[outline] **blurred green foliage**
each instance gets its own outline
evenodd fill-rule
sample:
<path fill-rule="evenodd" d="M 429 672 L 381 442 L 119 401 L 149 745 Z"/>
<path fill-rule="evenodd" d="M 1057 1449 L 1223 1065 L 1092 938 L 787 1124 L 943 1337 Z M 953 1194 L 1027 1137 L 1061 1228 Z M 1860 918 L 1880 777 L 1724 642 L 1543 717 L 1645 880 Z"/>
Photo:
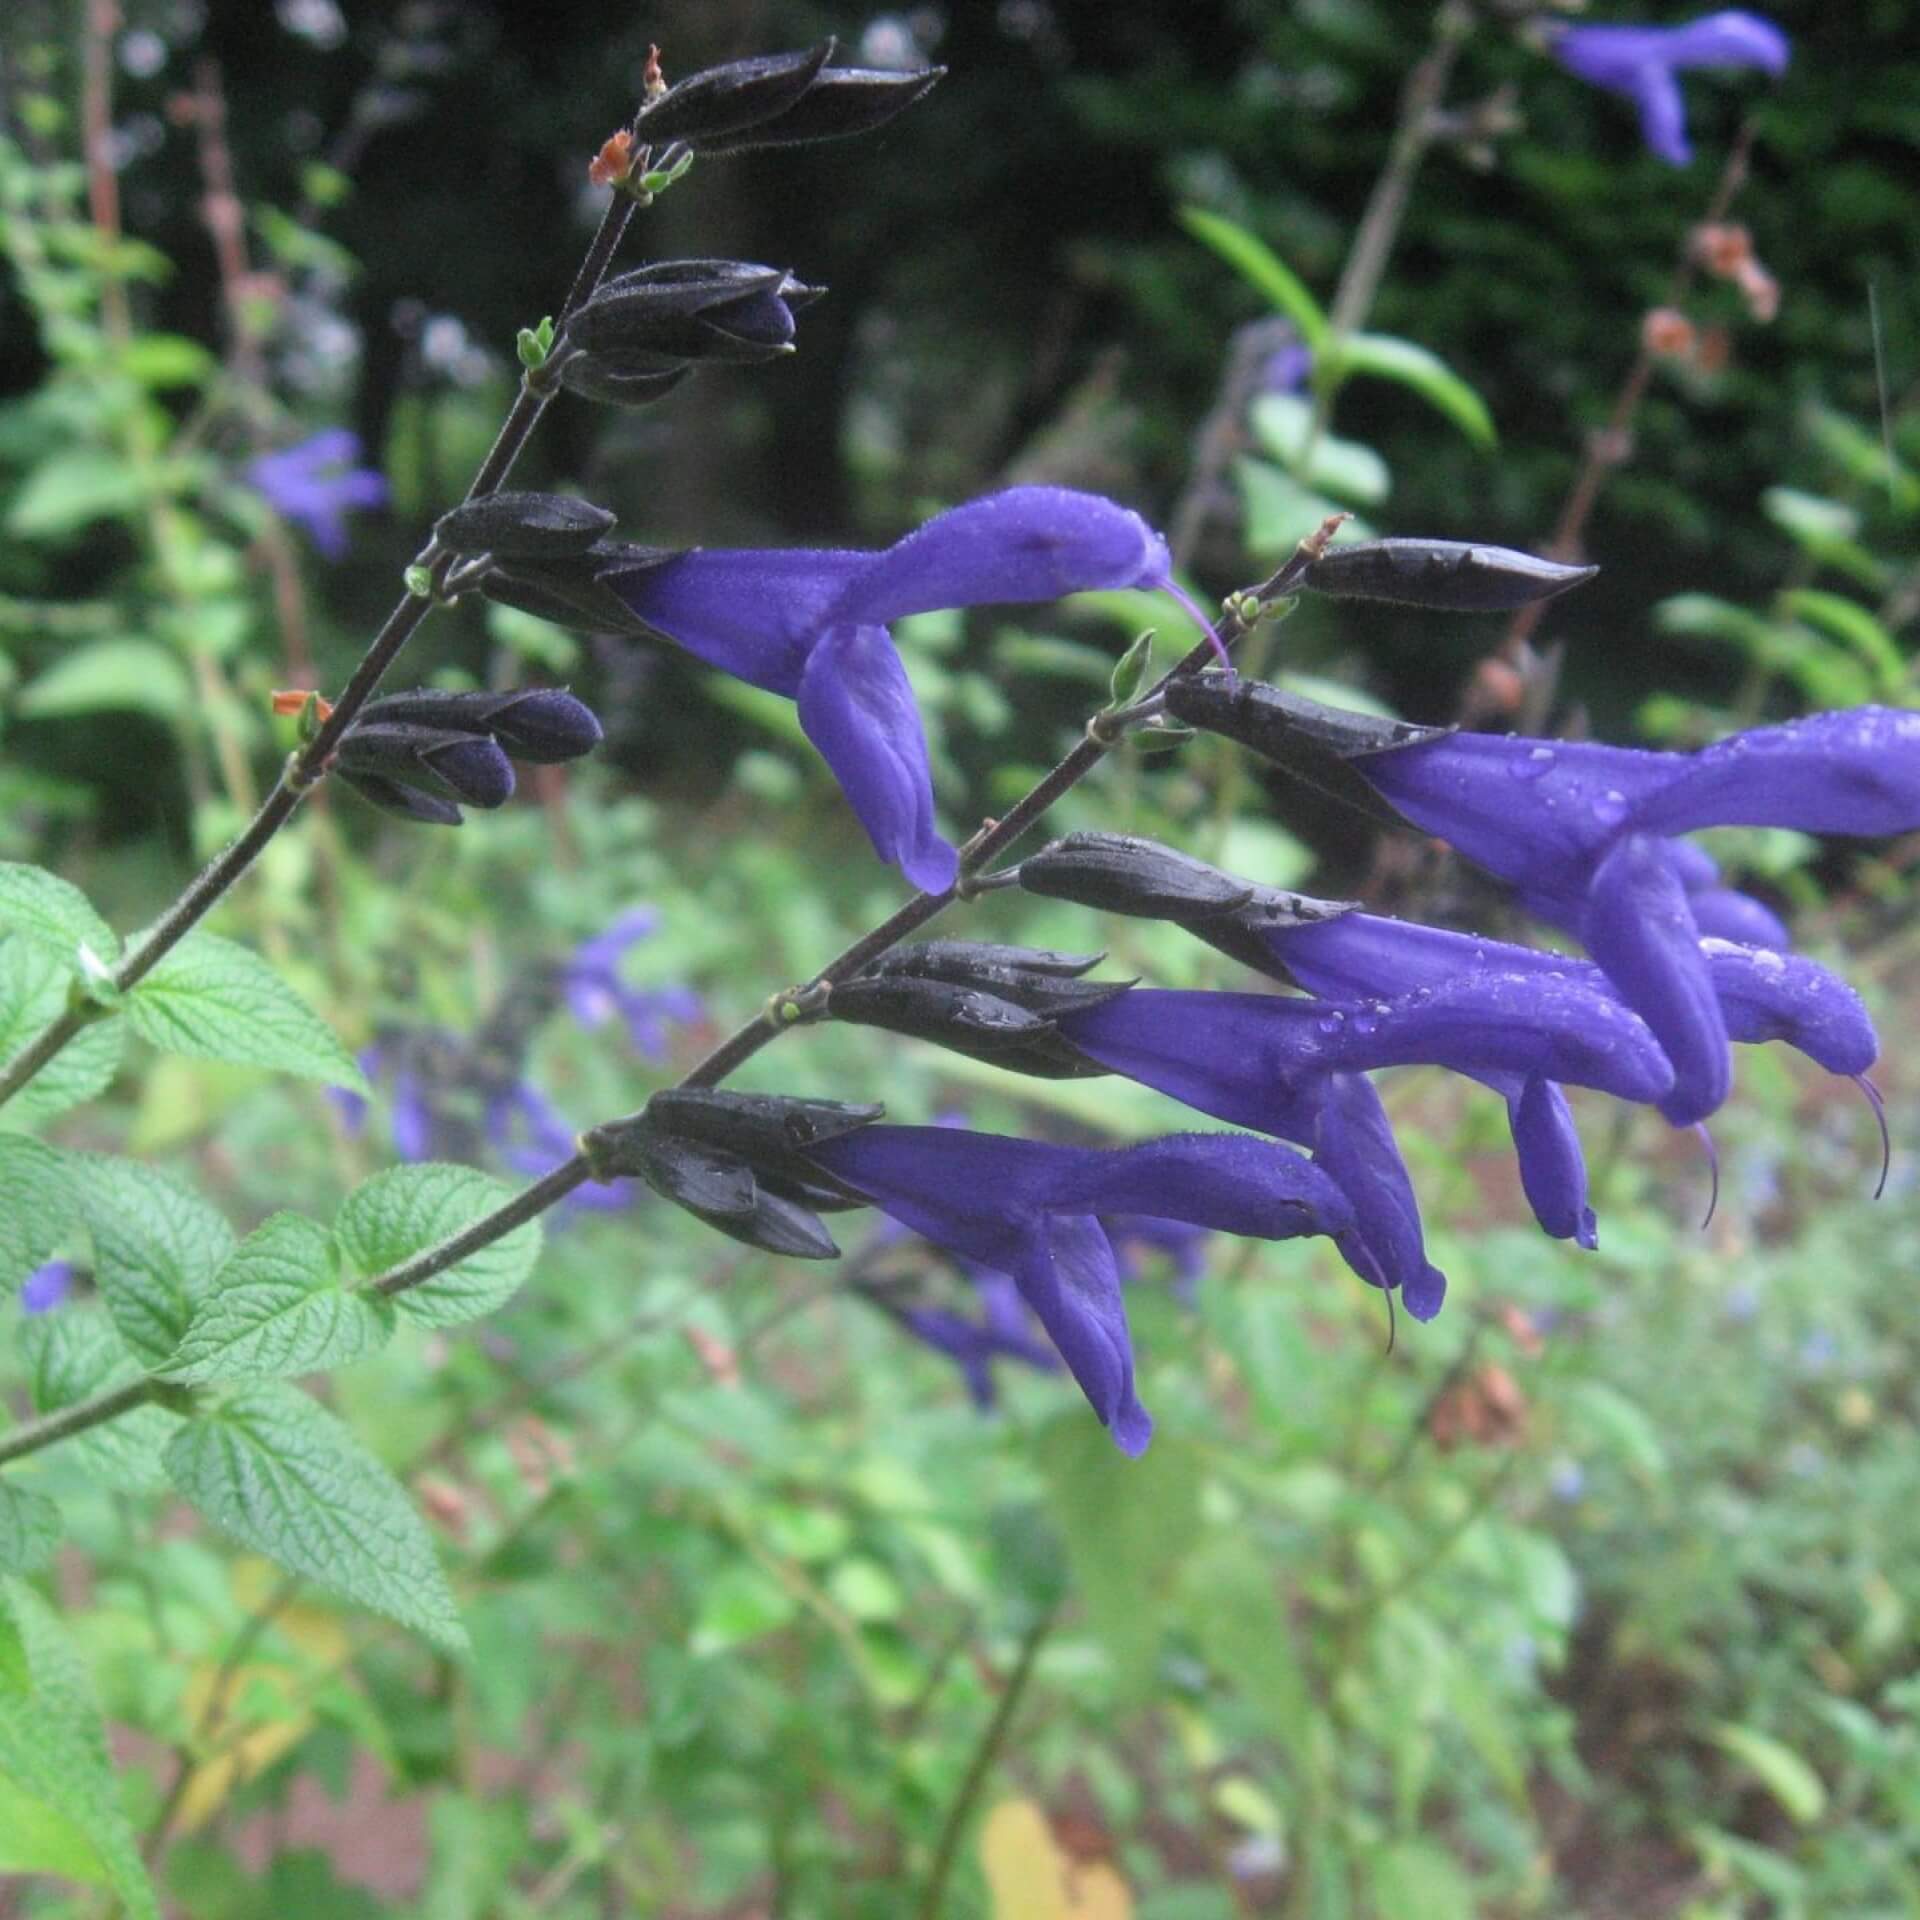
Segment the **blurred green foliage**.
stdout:
<path fill-rule="evenodd" d="M 1581 1258 L 1530 1229 L 1492 1102 L 1435 1074 L 1398 1075 L 1388 1091 L 1455 1295 L 1442 1321 L 1398 1341 L 1326 1249 L 1219 1247 L 1191 1304 L 1151 1268 L 1131 1301 L 1160 1437 L 1127 1464 L 1057 1378 L 1010 1377 L 994 1417 L 830 1269 L 738 1252 L 652 1201 L 557 1226 L 533 1282 L 478 1328 L 412 1323 L 329 1379 L 328 1402 L 423 1507 L 473 1650 L 447 1654 L 236 1551 L 155 1492 L 160 1408 L 9 1470 L 12 1580 L 0 1605 L 0 1913 L 140 1912 L 139 1836 L 174 1911 L 201 1916 L 981 1915 L 1448 1920 L 1457 1915 L 1873 1916 L 1920 1913 L 1920 1695 L 1914 1673 L 1920 1205 L 1908 1155 L 1871 1213 L 1868 1121 L 1853 1099 L 1748 1049 L 1712 1227 L 1695 1228 L 1706 1175 L 1656 1119 L 1587 1109 L 1603 1250 Z M 7 21 L 0 431 L 0 853 L 67 872 L 125 928 L 141 924 L 244 815 L 292 728 L 268 717 L 272 687 L 335 682 L 499 418 L 514 331 L 552 308 L 580 244 L 567 205 L 656 36 L 675 66 L 874 24 L 775 0 L 608 21 L 602 9 L 346 8 L 338 41 L 291 35 L 270 10 L 126 5 L 117 79 L 125 232 L 104 236 L 80 154 L 80 61 L 66 10 L 20 0 Z M 1277 311 L 1313 340 L 1429 26 L 1425 7 L 1087 2 L 933 15 L 953 77 L 879 152 L 741 160 L 669 195 L 647 243 L 778 259 L 834 285 L 780 377 L 707 376 L 653 417 L 557 409 L 532 467 L 618 507 L 633 538 L 879 538 L 1006 475 L 1104 487 L 1173 519 L 1239 326 Z M 1784 296 L 1770 327 L 1710 282 L 1689 309 L 1713 353 L 1661 366 L 1585 536 L 1603 581 L 1551 617 L 1569 694 L 1614 734 L 1682 744 L 1802 707 L 1914 697 L 1912 146 L 1920 137 L 1910 9 L 1778 7 L 1797 49 L 1787 85 L 1759 101 L 1754 173 L 1736 205 Z M 471 1037 L 526 975 L 641 902 L 662 912 L 629 977 L 697 987 L 710 1012 L 654 1064 L 556 1014 L 537 1025 L 527 1071 L 576 1126 L 627 1108 L 896 903 L 781 704 L 694 670 L 466 607 L 428 630 L 414 678 L 570 677 L 610 719 L 615 759 L 447 839 L 388 827 L 329 797 L 275 843 L 226 916 L 357 1047 L 399 1030 Z M 1189 558 L 1209 589 L 1258 578 L 1331 505 L 1391 530 L 1541 545 L 1699 212 L 1742 109 L 1711 76 L 1688 85 L 1703 159 L 1682 177 L 1640 154 L 1630 114 L 1528 53 L 1491 8 L 1460 69 L 1463 102 L 1510 84 L 1529 127 L 1430 155 L 1374 315 L 1297 393 L 1246 394 Z M 54 1089 L 54 1138 L 177 1171 L 242 1235 L 289 1208 L 324 1219 L 388 1158 L 389 1103 L 355 1136 L 320 1089 L 142 1046 Z M 931 615 L 901 625 L 950 818 L 1004 806 L 1073 735 L 1153 609 L 1094 596 L 1024 628 Z M 1223 749 L 1120 754 L 1054 817 L 1157 834 L 1268 881 L 1369 881 L 1404 911 L 1482 915 L 1469 883 L 1260 782 Z M 1185 1122 L 1136 1088 L 1017 1082 L 868 1033 L 821 1027 L 751 1065 L 747 1084 L 885 1099 L 894 1118 L 1123 1139 Z M 1727 833 L 1715 854 L 1791 908 L 1900 1032 L 1917 993 L 1907 848 L 1840 863 L 1799 835 Z M 1427 717 L 1451 712 L 1498 633 L 1321 603 L 1262 635 L 1274 667 Z M 394 491 L 340 567 L 315 565 L 238 476 L 255 451 L 352 418 Z M 984 936 L 1088 947 L 1163 985 L 1227 984 L 1225 964 L 1165 931 L 992 896 L 973 911 Z M 254 280 L 215 276 L 194 127 L 165 113 L 197 50 L 220 60 Z M 90 1299 L 0 1340 L 9 1403 L 112 1368 L 118 1351 Z M 42 992 L 26 941 L 0 943 L 13 1051 Z M 1920 1132 L 1920 1088 L 1895 1054 L 1895 1139 Z"/>

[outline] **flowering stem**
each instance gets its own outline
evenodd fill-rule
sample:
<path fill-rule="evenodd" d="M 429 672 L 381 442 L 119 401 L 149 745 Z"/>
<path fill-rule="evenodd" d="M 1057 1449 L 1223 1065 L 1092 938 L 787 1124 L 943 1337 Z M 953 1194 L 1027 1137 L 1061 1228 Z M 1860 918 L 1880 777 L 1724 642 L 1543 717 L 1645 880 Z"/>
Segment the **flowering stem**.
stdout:
<path fill-rule="evenodd" d="M 391 611 L 312 740 L 289 763 L 239 838 L 202 870 L 141 945 L 127 955 L 113 973 L 113 987 L 121 993 L 133 987 L 197 925 L 251 865 L 290 818 L 307 792 L 325 776 L 334 752 L 389 668 L 432 608 L 433 597 L 407 593 Z M 468 501 L 496 491 L 510 472 L 538 422 L 548 397 L 523 386 L 465 496 Z M 94 1008 L 75 1008 L 53 1020 L 0 1074 L 0 1105 L 15 1095 L 98 1015 Z M 636 204 L 631 198 L 613 195 L 561 309 L 562 320 L 597 286 L 619 245 Z M 449 555 L 435 565 L 436 586 L 452 563 Z"/>

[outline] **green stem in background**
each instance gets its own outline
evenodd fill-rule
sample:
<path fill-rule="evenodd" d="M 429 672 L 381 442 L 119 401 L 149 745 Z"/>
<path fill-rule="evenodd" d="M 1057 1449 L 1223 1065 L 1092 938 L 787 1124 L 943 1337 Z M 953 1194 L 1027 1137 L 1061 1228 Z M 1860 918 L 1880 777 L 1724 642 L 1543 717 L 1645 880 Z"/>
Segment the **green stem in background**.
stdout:
<path fill-rule="evenodd" d="M 1007 1738 L 1041 1650 L 1055 1620 L 1058 1609 L 1049 1608 L 1032 1624 L 1023 1640 L 1015 1666 L 970 1761 L 942 1827 L 925 1891 L 916 1911 L 918 1920 L 940 1920 L 946 1891 L 968 1821 Z"/>
<path fill-rule="evenodd" d="M 332 755 L 389 668 L 434 606 L 432 596 L 407 593 L 391 611 L 310 744 L 293 756 L 241 836 L 202 870 L 147 937 L 114 971 L 113 987 L 121 993 L 134 986 L 195 927 L 253 863 L 327 771 Z M 548 397 L 523 386 L 465 497 L 470 500 L 495 491 L 506 478 L 537 424 Z M 14 1096 L 97 1015 L 96 1008 L 72 1008 L 49 1025 L 0 1074 L 0 1104 Z M 620 243 L 637 202 L 618 192 L 611 199 L 561 310 L 562 320 L 597 286 Z M 435 568 L 436 585 L 449 563 L 443 558 Z"/>

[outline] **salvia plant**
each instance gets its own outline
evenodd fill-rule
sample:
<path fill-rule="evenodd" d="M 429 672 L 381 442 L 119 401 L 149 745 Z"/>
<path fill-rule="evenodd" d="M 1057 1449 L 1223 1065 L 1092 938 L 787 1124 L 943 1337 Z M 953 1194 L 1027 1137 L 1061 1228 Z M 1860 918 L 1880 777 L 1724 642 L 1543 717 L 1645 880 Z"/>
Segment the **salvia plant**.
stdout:
<path fill-rule="evenodd" d="M 850 1286 L 907 1335 L 951 1358 L 982 1405 L 1002 1361 L 1068 1376 L 1121 1453 L 1149 1449 L 1124 1286 L 1146 1247 L 1181 1265 L 1204 1236 L 1328 1241 L 1357 1280 L 1423 1323 L 1445 1310 L 1448 1279 L 1427 1248 L 1418 1190 L 1373 1075 L 1420 1063 L 1478 1082 L 1505 1106 L 1519 1189 L 1545 1235 L 1590 1250 L 1603 1233 L 1567 1088 L 1646 1108 L 1702 1139 L 1733 1093 L 1735 1048 L 1780 1043 L 1864 1090 L 1880 1046 L 1862 1000 L 1688 836 L 1726 826 L 1875 839 L 1920 829 L 1920 713 L 1874 703 L 1736 731 L 1685 752 L 1401 722 L 1320 701 L 1250 670 L 1302 596 L 1384 601 L 1432 615 L 1521 612 L 1582 586 L 1596 570 L 1476 541 L 1351 537 L 1330 501 L 1267 573 L 1206 611 L 1188 595 L 1163 533 L 1126 505 L 1057 485 L 1014 486 L 950 508 L 883 549 L 659 549 L 627 539 L 597 503 L 506 484 L 549 406 L 647 407 L 710 364 L 755 368 L 804 350 L 808 307 L 825 292 L 790 265 L 697 257 L 615 269 L 632 219 L 714 156 L 867 134 L 926 97 L 940 71 L 866 71 L 823 45 L 661 82 L 592 164 L 611 199 L 565 301 L 519 337 L 520 390 L 464 501 L 436 520 L 390 613 L 338 694 L 285 693 L 300 739 L 248 823 L 152 925 L 122 937 L 67 880 L 25 863 L 0 868 L 7 1048 L 0 1097 L 29 1118 L 100 1090 L 129 1034 L 188 1057 L 271 1068 L 329 1084 L 352 1130 L 382 1088 L 401 1165 L 354 1188 L 330 1221 L 282 1211 L 240 1238 L 207 1200 L 150 1167 L 0 1133 L 0 1256 L 23 1309 L 34 1413 L 0 1435 L 0 1574 L 44 1570 L 63 1525 L 34 1471 L 56 1452 L 124 1442 L 210 1523 L 279 1566 L 458 1652 L 467 1635 L 425 1528 L 396 1479 L 298 1379 L 374 1352 L 402 1325 L 451 1328 L 497 1309 L 533 1271 L 542 1221 L 582 1207 L 626 1209 L 641 1188 L 747 1249 L 850 1265 Z M 904 904 L 765 1008 L 639 1109 L 575 1127 L 538 1082 L 532 1035 L 555 1009 L 651 1058 L 705 1014 L 690 990 L 629 985 L 620 961 L 656 924 L 644 909 L 509 985 L 470 1029 L 383 1030 L 355 1059 L 268 961 L 203 924 L 324 785 L 421 829 L 484 832 L 525 769 L 581 760 L 602 744 L 600 720 L 568 690 L 395 688 L 422 623 L 470 595 L 627 646 L 671 648 L 792 705 L 876 858 L 915 889 Z M 1506 888 L 1543 935 L 1525 943 L 1385 916 L 1134 834 L 1084 826 L 1035 844 L 1051 810 L 1111 754 L 1206 750 L 1202 736 L 1389 826 L 1438 840 Z M 896 636 L 901 622 L 951 609 L 1044 605 L 1080 593 L 1159 595 L 1186 644 L 1156 671 L 1152 631 L 1127 648 L 1077 745 L 957 845 L 937 820 L 928 737 Z M 1044 1082 L 1124 1078 L 1222 1123 L 1112 1146 L 890 1120 L 883 1085 L 734 1090 L 736 1070 L 797 1028 L 856 1025 Z M 1633 100 L 1657 155 L 1688 158 L 1676 72 L 1703 64 L 1781 69 L 1786 46 L 1766 23 L 1728 12 L 1676 29 L 1554 27 L 1549 51 L 1567 71 Z M 1084 953 L 922 933 L 1003 889 L 1080 909 L 1093 945 L 1106 918 L 1158 922 L 1256 975 L 1234 990 L 1158 988 Z M 382 498 L 349 435 L 330 433 L 252 462 L 246 482 L 329 554 L 345 545 L 344 515 Z M 47 1602 L 16 1580 L 0 1613 L 0 1685 L 59 1686 Z M 1268 397 L 1385 364 L 1392 344 L 1324 330 L 1313 320 Z M 909 1234 L 955 1263 L 978 1317 L 920 1300 L 888 1264 Z M 92 1834 L 128 1912 L 156 1911 L 125 1835 L 103 1821 Z M 1273 412 L 1272 449 L 1311 457 L 1325 412 Z M 0 1765 L 35 1784 L 37 1760 L 0 1729 Z M 528 1183 L 510 1193 L 461 1162 L 485 1162 Z M 1220 222 L 1206 237 L 1261 269 Z"/>

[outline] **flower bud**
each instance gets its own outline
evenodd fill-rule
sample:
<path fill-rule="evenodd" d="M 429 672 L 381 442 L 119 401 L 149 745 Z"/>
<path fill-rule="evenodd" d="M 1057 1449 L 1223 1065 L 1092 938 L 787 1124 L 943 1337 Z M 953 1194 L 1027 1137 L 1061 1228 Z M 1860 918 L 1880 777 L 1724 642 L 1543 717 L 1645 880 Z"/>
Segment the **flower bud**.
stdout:
<path fill-rule="evenodd" d="M 599 722 L 590 709 L 564 689 L 535 688 L 504 692 L 423 690 L 376 699 L 365 709 L 360 725 L 403 725 L 490 736 L 515 758 L 538 764 L 552 764 L 579 758 L 597 746 L 603 736 Z"/>
<path fill-rule="evenodd" d="M 824 291 L 810 287 L 783 270 L 742 262 L 699 259 L 663 262 L 609 279 L 567 322 L 562 337 L 563 349 L 623 356 L 631 373 L 667 373 L 683 362 L 705 360 L 751 365 L 791 352 L 795 326 L 792 311 Z"/>
<path fill-rule="evenodd" d="M 638 138 L 657 149 L 668 141 L 679 141 L 702 153 L 723 137 L 740 135 L 788 112 L 812 85 L 836 46 L 830 37 L 810 49 L 797 53 L 738 60 L 698 72 L 671 87 L 644 107 L 636 122 Z"/>
<path fill-rule="evenodd" d="M 458 554 L 492 553 L 503 558 L 526 557 L 535 558 L 580 553 L 592 547 L 615 523 L 615 515 L 576 497 L 536 492 L 498 492 L 462 503 L 440 518 L 434 528 L 434 540 L 443 551 Z"/>
<path fill-rule="evenodd" d="M 673 1136 L 641 1131 L 634 1135 L 621 1162 L 608 1168 L 608 1172 L 637 1174 L 656 1192 L 732 1238 L 770 1252 L 802 1258 L 832 1259 L 841 1251 L 816 1216 L 808 1208 L 762 1187 L 748 1163 L 722 1150 Z"/>
<path fill-rule="evenodd" d="M 485 597 L 571 629 L 612 634 L 629 638 L 656 638 L 654 632 L 603 581 L 613 572 L 628 576 L 677 557 L 677 551 L 649 548 L 625 542 L 601 541 L 586 552 L 538 560 L 520 559 L 495 567 L 483 576 L 478 586 Z"/>
<path fill-rule="evenodd" d="M 1131 981 L 1089 981 L 1073 977 L 1098 963 L 1103 956 L 1071 956 L 1006 946 L 945 940 L 894 949 L 874 964 L 871 974 L 891 978 L 903 977 L 947 983 L 991 995 L 1029 1013 L 1048 1017 L 1104 1002 L 1127 990 Z"/>
<path fill-rule="evenodd" d="M 1023 861 L 1017 871 L 1024 891 L 1146 918 L 1183 919 L 1230 911 L 1249 902 L 1256 890 L 1252 885 L 1158 843 L 1134 836 L 1101 832 L 1078 832 L 1062 838 Z"/>
<path fill-rule="evenodd" d="M 897 974 L 859 978 L 834 986 L 827 1008 L 833 1019 L 883 1028 L 1015 1071 L 1047 1078 L 1085 1077 L 1103 1072 L 1058 1035 L 1052 1021 L 997 996 L 948 981 Z"/>
<path fill-rule="evenodd" d="M 458 805 L 392 779 L 370 773 L 342 771 L 337 776 L 369 803 L 384 811 L 419 823 L 458 826 L 464 821 Z"/>
<path fill-rule="evenodd" d="M 337 765 L 343 773 L 373 776 L 376 781 L 396 782 L 446 794 L 460 803 L 491 809 L 503 805 L 514 793 L 514 773 L 505 751 L 490 737 L 415 725 L 361 722 L 348 732 L 337 751 Z"/>
<path fill-rule="evenodd" d="M 562 359 L 559 377 L 562 386 L 586 399 L 633 410 L 652 404 L 681 383 L 693 370 L 689 364 L 678 364 L 663 372 L 655 370 L 657 363 L 652 355 L 629 356 L 616 353 L 578 353 Z"/>
<path fill-rule="evenodd" d="M 1397 824 L 1400 818 L 1346 762 L 1357 757 L 1444 737 L 1452 728 L 1420 726 L 1345 709 L 1326 707 L 1301 696 L 1229 673 L 1209 672 L 1173 678 L 1166 688 L 1167 712 L 1183 723 L 1236 740 L 1306 783 L 1347 803 L 1377 821 Z"/>
<path fill-rule="evenodd" d="M 1303 577 L 1304 586 L 1332 597 L 1380 600 L 1440 611 L 1468 612 L 1509 611 L 1559 594 L 1592 578 L 1599 569 L 1564 565 L 1501 547 L 1434 539 L 1389 538 L 1332 546 L 1308 567 Z"/>
<path fill-rule="evenodd" d="M 947 71 L 941 66 L 910 72 L 849 68 L 823 68 L 798 101 L 776 118 L 735 132 L 693 143 L 708 156 L 775 146 L 790 146 L 856 136 L 877 129 L 925 96 Z"/>
<path fill-rule="evenodd" d="M 666 1089 L 652 1095 L 644 1114 L 655 1130 L 699 1141 L 739 1154 L 753 1165 L 817 1182 L 824 1176 L 803 1155 L 805 1149 L 881 1120 L 886 1110 L 881 1105 L 704 1089 Z"/>

